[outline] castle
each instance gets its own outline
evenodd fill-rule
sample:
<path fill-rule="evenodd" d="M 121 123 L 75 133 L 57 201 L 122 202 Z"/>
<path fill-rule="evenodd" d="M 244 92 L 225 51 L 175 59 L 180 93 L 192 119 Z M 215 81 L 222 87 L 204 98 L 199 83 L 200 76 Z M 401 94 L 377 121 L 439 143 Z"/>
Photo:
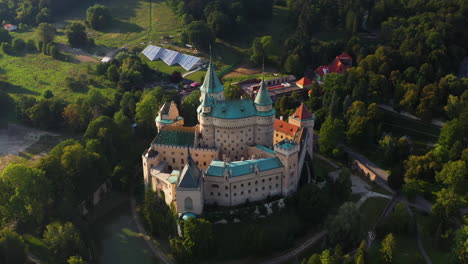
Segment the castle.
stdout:
<path fill-rule="evenodd" d="M 182 215 L 188 213 L 202 214 L 204 204 L 216 204 L 222 206 L 232 206 L 265 199 L 274 196 L 286 196 L 296 191 L 306 153 L 312 156 L 314 117 L 303 103 L 288 119 L 288 122 L 275 118 L 275 110 L 266 85 L 263 79 L 255 99 L 224 100 L 224 88 L 216 74 L 213 66 L 210 62 L 203 84 L 201 88 L 200 104 L 197 109 L 198 125 L 191 127 L 184 127 L 184 122 L 174 102 L 166 103 L 162 106 L 155 121 L 159 132 L 149 147 L 142 155 L 145 189 L 151 189 L 163 195 L 166 203 L 174 205 L 178 213 Z"/>

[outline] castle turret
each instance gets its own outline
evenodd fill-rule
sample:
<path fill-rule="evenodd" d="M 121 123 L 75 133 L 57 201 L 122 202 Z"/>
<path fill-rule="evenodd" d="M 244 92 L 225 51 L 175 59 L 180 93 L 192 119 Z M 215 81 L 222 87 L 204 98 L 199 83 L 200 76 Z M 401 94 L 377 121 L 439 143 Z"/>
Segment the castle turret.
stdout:
<path fill-rule="evenodd" d="M 292 115 L 288 118 L 288 122 L 291 124 L 301 127 L 305 127 L 307 130 L 307 135 L 306 139 L 307 143 L 307 150 L 310 156 L 312 157 L 313 153 L 313 131 L 314 127 L 315 115 L 310 112 L 304 103 L 302 103 L 296 110 L 293 115 Z"/>
<path fill-rule="evenodd" d="M 299 164 L 299 156 L 300 146 L 296 142 L 286 139 L 274 145 L 274 150 L 276 155 L 281 161 L 283 163 L 284 169 L 282 181 L 282 194 L 286 196 L 295 191 L 296 191 L 299 178 L 300 171 Z"/>
<path fill-rule="evenodd" d="M 209 95 L 213 97 L 215 99 L 219 101 L 223 101 L 225 100 L 224 93 L 224 88 L 216 74 L 214 67 L 214 66 L 210 61 L 208 68 L 204 81 L 200 88 L 201 93 L 201 97 L 200 100 L 202 100 L 204 95 Z"/>
<path fill-rule="evenodd" d="M 256 107 L 258 111 L 265 112 L 270 111 L 272 108 L 272 101 L 268 91 L 268 88 L 264 80 L 262 80 L 261 85 L 257 94 L 254 102 Z"/>
<path fill-rule="evenodd" d="M 273 103 L 269 94 L 267 85 L 263 79 L 261 85 L 254 101 L 255 107 L 259 114 L 258 118 L 257 116 L 256 144 L 262 145 L 270 148 L 273 144 L 273 137 L 274 131 L 273 127 L 275 116 L 275 111 L 272 106 Z"/>

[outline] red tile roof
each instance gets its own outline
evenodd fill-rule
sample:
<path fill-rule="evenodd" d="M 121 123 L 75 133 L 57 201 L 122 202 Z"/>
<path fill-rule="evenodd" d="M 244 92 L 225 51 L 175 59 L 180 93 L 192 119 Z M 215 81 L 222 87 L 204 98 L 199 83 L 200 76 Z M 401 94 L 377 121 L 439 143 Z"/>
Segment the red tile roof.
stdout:
<path fill-rule="evenodd" d="M 327 66 L 321 66 L 316 69 L 316 73 L 321 76 L 325 75 L 327 73 L 343 73 L 346 69 L 350 68 L 350 66 L 343 63 L 342 60 L 351 60 L 352 62 L 352 57 L 345 53 L 343 53 L 339 55 L 335 57 L 335 58 L 331 64 Z"/>
<path fill-rule="evenodd" d="M 296 82 L 296 84 L 298 84 L 303 87 L 307 86 L 312 84 L 312 82 L 309 78 L 305 77 L 303 77 L 303 78 Z"/>
<path fill-rule="evenodd" d="M 291 136 L 295 136 L 295 135 L 299 130 L 300 129 L 299 127 L 284 121 L 279 119 L 275 119 L 274 128 L 274 130 L 282 132 Z"/>
<path fill-rule="evenodd" d="M 313 116 L 313 115 L 304 104 L 305 103 L 302 103 L 292 116 L 293 118 L 301 120 L 311 119 Z"/>

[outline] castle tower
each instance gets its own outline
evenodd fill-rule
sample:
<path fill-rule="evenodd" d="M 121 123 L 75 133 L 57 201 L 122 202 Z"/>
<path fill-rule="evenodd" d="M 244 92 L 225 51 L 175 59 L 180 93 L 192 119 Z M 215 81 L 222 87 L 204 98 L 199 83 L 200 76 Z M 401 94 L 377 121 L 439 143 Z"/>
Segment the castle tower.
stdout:
<path fill-rule="evenodd" d="M 184 120 L 180 115 L 177 106 L 174 101 L 170 101 L 172 102 L 167 102 L 163 104 L 158 113 L 158 115 L 155 120 L 158 131 L 159 131 L 165 126 L 183 126 L 184 124 Z"/>
<path fill-rule="evenodd" d="M 185 213 L 190 212 L 197 214 L 201 214 L 203 211 L 203 177 L 202 172 L 197 165 L 190 155 L 190 151 L 188 149 L 187 154 L 187 162 L 180 174 L 179 180 L 176 187 L 176 197 L 177 211 L 181 213 Z"/>
<path fill-rule="evenodd" d="M 300 146 L 295 142 L 288 139 L 286 139 L 274 145 L 274 150 L 276 155 L 281 161 L 283 163 L 284 169 L 282 181 L 282 195 L 286 196 L 296 191 L 299 179 L 299 174 L 301 170 L 299 167 L 299 151 Z"/>
<path fill-rule="evenodd" d="M 273 138 L 274 130 L 273 126 L 274 122 L 275 112 L 272 105 L 273 103 L 269 94 L 267 85 L 263 79 L 261 85 L 257 94 L 254 101 L 255 106 L 257 111 L 262 114 L 257 118 L 256 144 L 257 144 L 269 147 L 273 145 Z"/>
<path fill-rule="evenodd" d="M 288 120 L 289 123 L 300 127 L 305 127 L 307 130 L 307 135 L 306 139 L 307 145 L 307 150 L 310 156 L 312 157 L 313 153 L 313 132 L 315 117 L 315 115 L 311 113 L 305 105 L 303 102 L 296 110 L 293 115 L 290 116 Z"/>
<path fill-rule="evenodd" d="M 214 147 L 215 143 L 215 129 L 212 123 L 212 118 L 210 114 L 213 110 L 214 104 L 215 104 L 215 100 L 212 96 L 207 93 L 202 93 L 200 106 L 197 109 L 197 116 L 199 124 L 199 130 L 198 132 L 201 137 L 197 139 L 200 147 Z"/>
<path fill-rule="evenodd" d="M 223 101 L 225 100 L 224 93 L 224 88 L 216 74 L 214 67 L 214 66 L 210 61 L 206 75 L 203 83 L 200 88 L 201 94 L 200 100 L 202 100 L 203 96 L 206 94 L 211 96 L 215 99 L 219 101 Z"/>

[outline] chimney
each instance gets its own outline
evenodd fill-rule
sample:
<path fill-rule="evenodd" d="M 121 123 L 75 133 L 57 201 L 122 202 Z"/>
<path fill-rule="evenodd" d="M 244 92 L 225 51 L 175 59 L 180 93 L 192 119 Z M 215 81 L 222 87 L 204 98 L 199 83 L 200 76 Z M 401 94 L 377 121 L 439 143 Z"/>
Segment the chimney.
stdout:
<path fill-rule="evenodd" d="M 283 116 L 280 116 L 280 120 L 283 121 Z"/>

